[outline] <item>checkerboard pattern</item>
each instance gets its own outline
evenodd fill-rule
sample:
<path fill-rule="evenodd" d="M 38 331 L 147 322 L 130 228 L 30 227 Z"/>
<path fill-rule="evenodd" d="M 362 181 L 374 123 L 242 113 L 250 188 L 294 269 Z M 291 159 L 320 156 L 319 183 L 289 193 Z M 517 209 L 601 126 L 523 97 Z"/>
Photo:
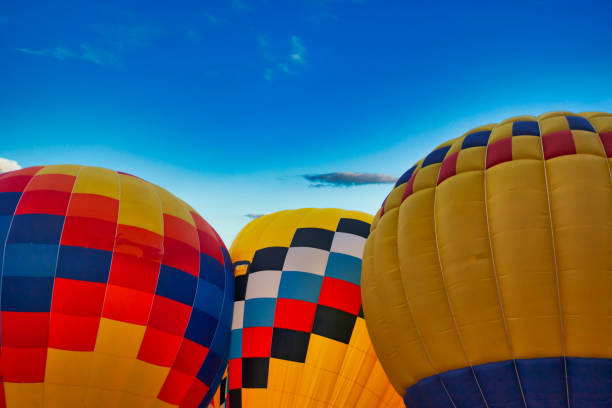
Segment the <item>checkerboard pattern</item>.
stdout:
<path fill-rule="evenodd" d="M 319 228 L 298 228 L 295 232 L 289 247 L 267 247 L 256 250 L 245 274 L 237 276 L 228 373 L 228 407 L 233 408 L 242 408 L 242 389 L 268 388 L 270 361 L 276 359 L 305 364 L 312 336 L 316 335 L 348 345 L 357 319 L 362 318 L 360 284 L 362 250 L 369 232 L 370 223 L 350 218 L 341 218 L 335 230 Z"/>
<path fill-rule="evenodd" d="M 91 401 L 108 406 L 124 403 L 142 405 L 162 400 L 170 406 L 197 406 L 204 401 L 209 401 L 217 387 L 227 358 L 233 289 L 233 274 L 228 252 L 214 230 L 189 206 L 166 191 L 134 176 L 99 168 L 63 165 L 29 168 L 0 175 L 0 335 L 3 364 L 0 405 L 80 406 Z"/>

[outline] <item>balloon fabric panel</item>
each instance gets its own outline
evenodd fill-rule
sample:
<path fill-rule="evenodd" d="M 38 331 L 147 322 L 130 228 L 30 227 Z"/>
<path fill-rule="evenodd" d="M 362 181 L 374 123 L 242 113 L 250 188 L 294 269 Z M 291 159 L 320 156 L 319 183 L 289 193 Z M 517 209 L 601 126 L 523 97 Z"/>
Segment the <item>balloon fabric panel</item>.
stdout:
<path fill-rule="evenodd" d="M 65 165 L 26 168 L 0 175 L 1 294 L 2 388 L 5 406 L 196 406 L 212 398 L 227 358 L 233 289 L 232 269 L 226 249 L 214 231 L 195 211 L 166 191 L 134 176 L 100 168 Z"/>
<path fill-rule="evenodd" d="M 231 408 L 250 407 L 370 407 L 374 406 L 397 407 L 402 405 L 401 399 L 390 385 L 372 349 L 361 310 L 360 281 L 362 249 L 369 231 L 370 215 L 335 209 L 302 209 L 281 212 L 258 218 L 246 226 L 236 238 L 230 250 L 233 259 L 236 263 L 236 292 L 230 351 L 227 406 Z"/>
<path fill-rule="evenodd" d="M 612 357 L 609 345 L 612 340 L 612 274 L 612 187 L 610 174 L 612 114 L 554 112 L 547 115 L 514 117 L 499 124 L 480 127 L 440 146 L 401 176 L 376 216 L 364 253 L 362 292 L 367 327 L 383 367 L 408 407 L 485 406 L 573 406 L 606 407 L 612 405 Z"/>

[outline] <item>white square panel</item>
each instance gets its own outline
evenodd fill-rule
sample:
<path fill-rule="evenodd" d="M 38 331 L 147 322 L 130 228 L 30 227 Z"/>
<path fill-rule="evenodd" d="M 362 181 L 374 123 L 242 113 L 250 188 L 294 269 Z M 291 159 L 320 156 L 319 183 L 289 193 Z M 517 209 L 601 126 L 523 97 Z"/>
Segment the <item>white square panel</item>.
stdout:
<path fill-rule="evenodd" d="M 245 302 L 243 301 L 235 301 L 234 304 L 233 314 L 232 325 L 231 329 L 234 330 L 235 329 L 239 329 L 243 328 L 244 306 Z"/>
<path fill-rule="evenodd" d="M 366 239 L 358 235 L 348 233 L 340 232 L 336 232 L 333 239 L 331 248 L 331 252 L 341 253 L 352 256 L 362 259 L 363 255 L 363 251 Z"/>
<path fill-rule="evenodd" d="M 323 276 L 326 268 L 327 261 L 329 256 L 329 252 L 321 249 L 306 247 L 289 247 L 283 268 L 283 270 L 305 272 Z"/>
<path fill-rule="evenodd" d="M 274 298 L 278 297 L 278 293 L 282 271 L 274 270 L 266 270 L 264 271 L 260 271 L 249 274 L 247 284 L 245 300 L 257 298 Z"/>

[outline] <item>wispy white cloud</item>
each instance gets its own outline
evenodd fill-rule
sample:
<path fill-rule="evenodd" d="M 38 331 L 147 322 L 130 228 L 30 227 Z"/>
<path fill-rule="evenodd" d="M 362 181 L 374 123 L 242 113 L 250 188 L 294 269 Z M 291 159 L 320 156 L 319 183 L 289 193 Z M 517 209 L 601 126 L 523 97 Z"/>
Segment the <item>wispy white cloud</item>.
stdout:
<path fill-rule="evenodd" d="M 270 62 L 275 62 L 274 65 L 266 67 L 264 73 L 264 78 L 269 81 L 273 80 L 276 76 L 277 73 L 288 74 L 292 74 L 296 73 L 296 67 L 306 64 L 306 48 L 302 43 L 301 39 L 295 35 L 290 37 L 290 53 L 279 58 L 273 54 L 269 38 L 266 34 L 260 34 L 257 38 L 258 45 L 262 58 Z"/>
<path fill-rule="evenodd" d="M 0 157 L 0 173 L 3 173 L 11 171 L 18 170 L 22 168 L 16 161 Z"/>
<path fill-rule="evenodd" d="M 311 174 L 302 175 L 302 177 L 311 182 L 310 187 L 345 187 L 372 184 L 391 184 L 396 182 L 397 178 L 393 176 L 384 174 L 374 173 L 342 172 L 332 172 L 334 173 Z"/>
<path fill-rule="evenodd" d="M 38 50 L 26 48 L 14 48 L 16 51 L 31 55 L 54 58 L 59 60 L 78 59 L 101 65 L 115 65 L 118 61 L 117 56 L 113 53 L 94 48 L 87 44 L 82 44 L 79 50 L 73 50 L 63 46 L 58 46 L 52 49 L 44 49 Z"/>
<path fill-rule="evenodd" d="M 75 54 L 69 49 L 62 46 L 58 46 L 53 49 L 49 49 L 37 50 L 26 48 L 14 48 L 14 50 L 27 54 L 39 56 L 52 57 L 61 60 L 69 59 L 75 57 Z"/>
<path fill-rule="evenodd" d="M 296 36 L 291 36 L 292 52 L 289 59 L 297 63 L 303 64 L 305 61 L 305 57 L 306 49 L 302 44 L 300 39 Z"/>

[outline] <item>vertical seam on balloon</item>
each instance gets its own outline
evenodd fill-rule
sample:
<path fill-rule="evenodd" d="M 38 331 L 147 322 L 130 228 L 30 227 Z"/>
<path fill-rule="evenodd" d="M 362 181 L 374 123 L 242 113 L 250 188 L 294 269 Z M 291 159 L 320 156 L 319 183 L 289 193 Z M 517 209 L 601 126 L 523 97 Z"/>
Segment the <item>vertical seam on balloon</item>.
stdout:
<path fill-rule="evenodd" d="M 312 389 L 308 389 L 305 399 L 307 399 L 307 403 L 301 407 L 303 408 L 307 408 L 311 405 L 314 400 Z M 310 342 L 313 335 L 312 331 L 316 320 L 316 308 L 315 311 L 315 317 L 313 321 L 312 327 L 310 328 L 309 337 L 308 348 L 310 348 Z M 303 376 L 307 364 L 306 357 L 302 367 L 300 371 L 299 376 L 300 382 Z M 316 305 L 318 305 L 321 294 L 324 276 L 326 275 L 323 271 L 323 275 L 319 292 Z M 294 233 L 294 236 L 300 226 L 302 222 L 306 217 L 305 214 L 296 225 Z M 310 209 L 310 214 L 321 210 L 315 209 Z M 310 387 L 313 388 L 316 386 L 316 382 L 311 382 Z M 308 365 L 309 367 L 313 367 L 318 370 L 322 369 L 313 365 Z M 292 395 L 298 395 L 297 391 L 296 393 Z M 329 258 L 329 252 L 328 254 L 328 260 Z M 282 278 L 282 272 L 281 274 L 281 280 Z M 343 211 L 340 212 L 343 213 Z"/>
<path fill-rule="evenodd" d="M 96 340 L 94 344 L 94 348 L 91 352 L 90 359 L 90 364 L 87 377 L 86 389 L 83 396 L 84 400 L 84 405 L 87 400 L 87 396 L 89 395 L 91 388 L 99 388 L 93 386 L 91 383 L 94 361 L 96 345 L 98 341 L 99 331 L 105 303 L 106 297 L 108 290 L 108 283 L 112 266 L 112 262 L 114 257 L 118 235 L 119 218 L 121 203 L 121 176 L 115 171 L 113 171 L 117 177 L 117 189 L 118 193 L 117 206 L 117 218 L 115 224 L 115 232 L 111 257 L 106 284 L 101 306 L 100 313 L 96 335 Z"/>
<path fill-rule="evenodd" d="M 543 138 L 542 130 L 540 124 L 540 120 L 537 121 L 539 130 L 542 153 L 542 162 L 543 166 L 546 190 L 550 227 L 555 273 L 555 280 L 557 291 L 558 308 L 559 312 L 560 330 L 564 367 L 566 388 L 567 404 L 568 408 L 571 408 L 567 369 L 567 356 L 565 337 L 565 331 L 563 317 L 563 313 L 561 297 L 560 278 L 558 268 L 558 263 L 556 251 L 556 240 L 554 232 L 554 225 L 551 207 L 551 203 L 548 180 L 547 160 L 544 153 Z"/>
<path fill-rule="evenodd" d="M 2 306 L 1 308 L 2 300 L 2 296 L 1 296 L 3 287 L 4 273 L 6 250 L 7 245 L 10 234 L 15 216 L 15 212 L 19 206 L 25 192 L 35 176 L 45 167 L 43 166 L 36 171 L 30 178 L 26 184 L 23 188 L 20 194 L 21 194 L 13 212 L 9 225 L 4 243 L 4 246 L 2 254 L 2 262 L 0 270 L 0 315 L 1 317 Z M 4 378 L 4 364 L 0 364 L 0 372 L 2 384 L 3 388 L 5 383 Z M 0 337 L 0 358 L 2 357 L 2 353 L 3 343 Z M 6 388 L 4 394 L 5 405 L 8 405 L 6 394 Z M 1 318 L 0 320 L 0 330 L 1 328 Z"/>
<path fill-rule="evenodd" d="M 448 305 L 453 321 L 461 347 L 464 354 L 464 357 L 471 370 L 472 374 L 486 407 L 489 408 L 488 403 L 481 388 L 470 359 L 469 358 L 460 330 L 457 323 L 456 318 L 449 295 L 447 287 L 442 264 L 437 231 L 437 220 L 436 216 L 437 200 L 437 186 L 433 186 L 433 190 L 434 196 L 433 211 L 434 236 L 435 240 L 436 251 L 439 263 L 441 277 Z"/>
<path fill-rule="evenodd" d="M 435 376 L 437 376 L 441 384 L 453 407 L 457 408 L 455 403 L 446 386 L 442 378 L 438 369 L 434 363 L 428 348 L 425 342 L 422 334 L 419 328 L 412 309 L 411 303 L 406 293 L 404 279 L 399 258 L 399 240 L 397 236 L 399 228 L 399 219 L 401 204 L 397 208 L 397 227 L 395 231 L 396 240 L 395 245 L 395 256 L 398 268 L 402 290 L 407 307 L 414 325 L 415 330 L 419 338 L 420 343 L 431 366 L 437 373 Z M 435 187 L 431 187 L 434 189 L 434 207 L 431 213 L 435 212 Z M 435 213 L 434 216 L 434 235 L 436 235 L 435 228 Z M 437 236 L 436 239 L 436 250 L 438 250 L 437 245 Z"/>
<path fill-rule="evenodd" d="M 46 376 L 48 360 L 49 346 L 49 339 L 51 327 L 51 310 L 53 303 L 53 296 L 55 288 L 55 281 L 57 272 L 57 268 L 59 261 L 59 254 L 61 247 L 61 242 L 68 213 L 73 194 L 77 179 L 82 170 L 83 170 L 84 166 L 80 166 L 74 179 L 68 202 L 65 209 L 63 222 L 62 224 L 62 228 L 57 246 L 55 265 L 51 293 L 51 297 L 49 305 L 49 323 L 48 328 L 47 339 L 45 363 L 45 377 L 43 377 L 43 385 L 45 382 Z M 43 406 L 44 405 L 45 397 L 45 391 L 46 387 L 43 386 L 42 395 Z"/>
<path fill-rule="evenodd" d="M 220 331 L 223 330 L 222 323 L 224 309 L 223 308 L 225 305 L 225 297 L 223 297 L 216 328 L 211 340 L 211 349 L 218 335 L 220 335 Z M 223 260 L 224 278 L 228 274 L 225 263 L 225 256 L 223 256 L 223 252 L 221 250 Z M 210 384 L 205 384 L 209 389 L 207 393 L 214 389 L 212 386 L 215 381 L 215 377 L 219 374 L 217 373 Z M 224 243 L 215 235 L 215 239 L 221 247 L 225 248 Z M 227 291 L 227 282 L 224 282 L 224 292 Z M 232 301 L 230 306 L 233 306 L 233 294 L 232 292 L 231 297 Z M 203 398 L 200 402 L 200 404 L 202 403 L 204 398 L 206 398 L 206 393 Z M 202 364 L 202 367 L 206 361 L 208 354 Z M 229 344 L 228 346 L 228 362 L 229 360 Z M 219 367 L 219 371 L 225 369 L 223 367 Z M 229 330 L 231 331 L 231 320 L 230 322 Z M 230 334 L 227 339 L 230 339 L 231 333 Z M 221 371 L 221 375 L 222 377 L 223 371 Z M 194 379 L 194 382 L 197 377 L 197 375 Z M 213 230 L 212 226 L 209 227 Z M 232 308 L 232 315 L 233 313 L 233 307 Z M 214 392 L 213 395 L 214 398 Z"/>
<path fill-rule="evenodd" d="M 196 282 L 196 289 L 194 295 L 193 303 L 191 306 L 189 317 L 187 320 L 187 324 L 175 356 L 174 361 L 170 365 L 168 375 L 162 384 L 162 385 L 155 399 L 163 401 L 159 397 L 159 395 L 167 381 L 168 377 L 170 373 L 174 367 L 179 354 L 181 350 L 183 344 L 185 340 L 185 335 L 190 321 L 192 316 L 196 298 L 197 294 L 197 290 L 199 285 L 200 263 L 200 244 L 198 231 L 196 222 L 191 213 L 182 200 L 180 202 L 183 207 L 186 208 L 190 216 L 194 223 L 194 227 L 195 233 L 197 240 L 197 247 L 198 257 L 197 255 L 198 265 L 197 272 L 198 274 Z M 182 403 L 185 397 L 183 397 Z"/>
<path fill-rule="evenodd" d="M 130 394 L 138 397 L 149 398 L 155 400 L 157 397 L 147 397 L 134 393 L 127 389 L 127 385 L 131 376 L 135 369 L 134 365 L 138 359 L 138 355 L 142 346 L 142 342 L 145 338 L 151 313 L 155 299 L 155 295 L 159 281 L 163 259 L 165 251 L 165 228 L 163 216 L 164 212 L 162 203 L 155 186 L 151 183 L 144 180 L 139 181 L 142 182 L 149 186 L 158 200 L 162 221 L 162 229 L 161 233 L 162 241 L 161 256 L 159 262 L 157 282 L 154 290 L 148 317 L 146 323 L 143 325 L 145 330 L 144 331 L 139 350 L 133 360 L 133 363 L 130 370 L 130 374 L 126 377 L 127 381 L 125 384 L 118 403 L 120 404 L 124 399 L 126 394 Z M 148 363 L 152 365 L 156 365 L 158 364 Z"/>
<path fill-rule="evenodd" d="M 490 250 L 492 267 L 496 285 L 497 295 L 503 320 L 506 338 L 510 349 L 513 365 L 517 379 L 524 407 L 527 408 L 526 400 L 516 362 L 516 357 L 510 335 L 504 308 L 503 304 L 501 291 L 499 283 L 499 279 L 496 266 L 491 233 L 491 229 L 489 220 L 488 203 L 487 178 L 488 169 L 486 169 L 488 150 L 488 143 L 485 149 L 484 161 L 485 165 L 483 169 L 483 181 L 484 203 L 488 237 Z"/>

